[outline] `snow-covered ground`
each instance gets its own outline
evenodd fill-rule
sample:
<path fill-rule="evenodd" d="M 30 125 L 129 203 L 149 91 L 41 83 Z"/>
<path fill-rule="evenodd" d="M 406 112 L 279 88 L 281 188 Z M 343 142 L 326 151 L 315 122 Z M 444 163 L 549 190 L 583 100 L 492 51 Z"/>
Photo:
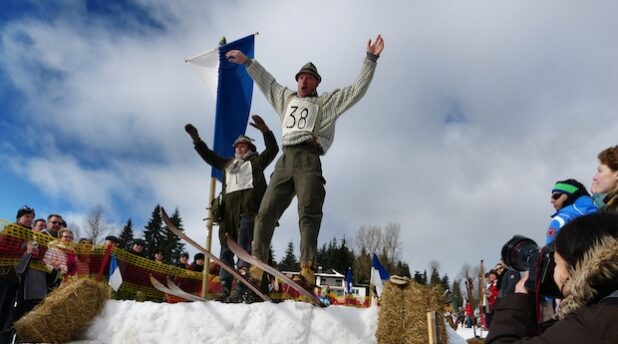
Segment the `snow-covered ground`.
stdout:
<path fill-rule="evenodd" d="M 459 326 L 456 332 L 461 338 L 465 339 L 475 338 L 475 333 L 473 329 L 471 328 L 467 328 Z M 476 327 L 476 336 L 480 336 L 481 338 L 485 338 L 487 335 L 487 331 L 483 331 L 481 332 L 480 328 Z M 447 326 L 447 331 L 450 330 L 455 333 L 451 328 Z M 450 344 L 454 344 L 456 343 L 452 340 Z M 464 340 L 462 343 L 466 343 Z M 451 335 L 450 333 L 449 336 Z M 453 338 L 452 336 L 451 339 Z"/>
<path fill-rule="evenodd" d="M 341 306 L 331 306 L 327 308 L 318 308 L 303 302 L 286 301 L 282 303 L 226 304 L 215 302 L 203 302 L 163 304 L 149 302 L 119 301 L 111 300 L 85 333 L 87 339 L 73 343 L 89 344 L 108 343 L 282 343 L 376 343 L 375 333 L 377 328 L 379 311 L 378 307 L 360 308 Z M 451 344 L 465 344 L 465 338 L 473 337 L 471 329 L 460 329 L 463 338 L 449 328 L 449 340 Z"/>

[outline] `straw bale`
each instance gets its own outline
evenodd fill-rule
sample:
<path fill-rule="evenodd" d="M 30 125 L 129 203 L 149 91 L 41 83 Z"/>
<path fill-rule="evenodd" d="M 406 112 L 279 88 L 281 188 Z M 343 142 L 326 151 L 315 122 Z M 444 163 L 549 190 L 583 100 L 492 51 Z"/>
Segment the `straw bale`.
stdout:
<path fill-rule="evenodd" d="M 58 288 L 31 311 L 14 324 L 19 341 L 31 342 L 60 343 L 69 341 L 88 325 L 91 320 L 102 311 L 105 302 L 110 296 L 110 288 L 105 283 L 101 283 L 89 278 L 79 278 Z"/>
<path fill-rule="evenodd" d="M 386 283 L 380 299 L 380 306 L 378 328 L 376 335 L 379 344 L 426 344 L 428 340 L 427 311 L 437 311 L 440 318 L 442 314 L 442 291 L 439 287 L 431 288 L 414 282 L 402 287 L 391 283 Z M 448 340 L 444 321 L 438 321 L 440 340 L 440 344 L 447 344 Z"/>

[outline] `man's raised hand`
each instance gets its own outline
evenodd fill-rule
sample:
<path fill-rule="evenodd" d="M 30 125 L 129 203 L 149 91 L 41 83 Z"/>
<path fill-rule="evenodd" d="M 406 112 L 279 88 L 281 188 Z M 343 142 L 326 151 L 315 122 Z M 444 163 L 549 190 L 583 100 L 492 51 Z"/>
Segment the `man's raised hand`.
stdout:
<path fill-rule="evenodd" d="M 252 118 L 253 122 L 249 124 L 254 127 L 264 133 L 268 131 L 269 131 L 269 127 L 265 124 L 264 120 L 258 115 L 252 115 Z"/>
<path fill-rule="evenodd" d="M 248 58 L 245 54 L 238 50 L 231 50 L 226 53 L 226 60 L 229 62 L 239 64 L 244 64 L 248 59 Z"/>
<path fill-rule="evenodd" d="M 383 51 L 384 47 L 384 41 L 381 35 L 377 35 L 375 42 L 372 43 L 371 38 L 368 42 L 367 47 L 367 52 L 371 53 L 371 54 L 379 56 L 382 51 Z"/>
<path fill-rule="evenodd" d="M 185 126 L 185 130 L 191 137 L 194 142 L 196 142 L 200 141 L 200 138 L 197 129 L 191 124 L 186 124 Z"/>

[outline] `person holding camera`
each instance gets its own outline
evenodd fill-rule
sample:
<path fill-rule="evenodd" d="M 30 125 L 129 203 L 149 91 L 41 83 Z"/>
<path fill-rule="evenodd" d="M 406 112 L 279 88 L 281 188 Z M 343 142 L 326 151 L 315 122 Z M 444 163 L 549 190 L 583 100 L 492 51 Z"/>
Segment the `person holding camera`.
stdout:
<path fill-rule="evenodd" d="M 610 147 L 602 151 L 598 154 L 599 165 L 596 173 L 593 178 L 591 190 L 594 194 L 606 195 L 603 199 L 603 205 L 600 209 L 601 211 L 618 213 L 618 145 Z"/>
<path fill-rule="evenodd" d="M 538 288 L 531 288 L 526 282 L 528 276 L 524 276 L 517 285 L 515 293 L 497 302 L 493 323 L 485 342 L 493 344 L 506 343 L 531 343 L 555 344 L 582 343 L 590 344 L 603 343 L 616 343 L 618 339 L 618 327 L 616 323 L 618 316 L 618 214 L 602 213 L 595 213 L 576 218 L 562 228 L 553 242 L 555 267 L 553 271 L 553 281 L 563 298 L 557 313 L 557 319 L 540 324 L 536 321 L 540 316 L 535 310 L 539 297 L 534 293 Z"/>

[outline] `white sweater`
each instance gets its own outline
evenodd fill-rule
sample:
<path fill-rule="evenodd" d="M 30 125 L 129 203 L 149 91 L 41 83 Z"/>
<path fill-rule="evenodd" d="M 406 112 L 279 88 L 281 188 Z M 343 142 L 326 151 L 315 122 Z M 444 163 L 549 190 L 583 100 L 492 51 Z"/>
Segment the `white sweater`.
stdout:
<path fill-rule="evenodd" d="M 335 123 L 338 117 L 358 101 L 365 93 L 373 77 L 376 68 L 377 56 L 368 53 L 363 63 L 361 71 L 355 82 L 349 86 L 324 93 L 317 97 L 305 97 L 304 100 L 317 104 L 323 103 L 321 124 L 318 133 L 318 142 L 323 150 L 323 155 L 330 147 L 334 139 L 335 131 Z M 300 98 L 297 93 L 281 85 L 255 60 L 248 60 L 245 65 L 249 74 L 258 85 L 262 92 L 283 121 L 288 102 L 294 97 Z M 282 142 L 283 146 L 289 146 L 312 140 L 312 134 L 308 132 L 295 132 L 283 135 Z"/>

